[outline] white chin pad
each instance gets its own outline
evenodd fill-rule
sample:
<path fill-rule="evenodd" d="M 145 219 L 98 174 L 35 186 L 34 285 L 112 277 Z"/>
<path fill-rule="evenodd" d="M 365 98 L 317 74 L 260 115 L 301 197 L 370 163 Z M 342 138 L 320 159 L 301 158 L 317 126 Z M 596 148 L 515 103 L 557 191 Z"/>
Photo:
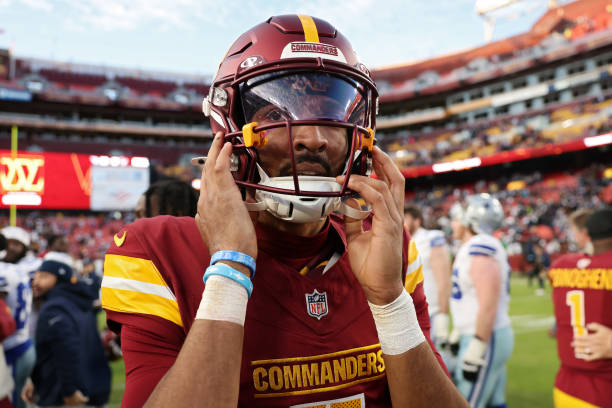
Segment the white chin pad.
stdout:
<path fill-rule="evenodd" d="M 268 211 L 276 217 L 286 221 L 297 223 L 308 223 L 322 220 L 332 212 L 336 211 L 349 217 L 357 219 L 364 219 L 369 215 L 370 211 L 362 211 L 351 207 L 343 203 L 340 197 L 314 197 L 290 195 L 257 190 L 255 196 L 257 203 L 246 203 L 248 211 Z M 301 190 L 315 192 L 339 192 L 342 188 L 333 177 L 311 176 L 298 176 L 298 182 Z M 258 165 L 261 179 L 260 184 L 272 187 L 290 190 L 295 189 L 293 176 L 269 178 Z"/>

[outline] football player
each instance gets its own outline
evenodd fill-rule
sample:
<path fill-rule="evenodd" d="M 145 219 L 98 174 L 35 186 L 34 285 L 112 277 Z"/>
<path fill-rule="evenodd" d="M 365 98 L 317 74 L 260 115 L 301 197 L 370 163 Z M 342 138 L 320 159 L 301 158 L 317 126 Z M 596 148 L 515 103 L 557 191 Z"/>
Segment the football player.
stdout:
<path fill-rule="evenodd" d="M 3 344 L 6 361 L 12 372 L 15 385 L 12 400 L 15 407 L 20 408 L 25 407 L 25 403 L 20 397 L 21 389 L 30 375 L 35 364 L 36 354 L 30 334 L 30 329 L 32 310 L 32 292 L 30 280 L 30 274 L 40 265 L 41 260 L 27 254 L 30 243 L 30 234 L 25 230 L 19 227 L 4 227 L 1 232 L 7 241 L 7 252 L 4 262 L 0 262 L 0 280 L 4 283 L 0 288 L 0 297 L 4 297 L 13 314 L 17 326 L 15 332 L 4 340 Z"/>
<path fill-rule="evenodd" d="M 441 230 L 428 230 L 423 227 L 423 216 L 421 211 L 417 206 L 409 205 L 404 210 L 404 223 L 415 244 L 422 261 L 424 290 L 428 303 L 428 310 L 432 324 L 431 336 L 434 343 L 438 348 L 443 348 L 448 344 L 449 332 L 449 302 L 451 286 L 451 268 L 449 251 L 444 234 Z"/>
<path fill-rule="evenodd" d="M 117 234 L 106 256 L 102 298 L 111 329 L 120 331 L 127 375 L 123 405 L 157 407 L 317 407 L 321 406 L 398 407 L 443 407 L 468 406 L 448 377 L 428 338 L 429 321 L 420 272 L 408 270 L 408 238 L 402 226 L 404 179 L 389 157 L 373 145 L 378 93 L 367 68 L 360 63 L 346 38 L 327 22 L 307 16 L 287 15 L 271 18 L 247 31 L 234 42 L 222 61 L 203 106 L 216 134 L 207 157 L 199 160 L 203 165 L 198 213 L 194 218 L 164 216 L 136 221 Z M 372 206 L 372 216 L 360 208 L 352 195 L 354 191 Z M 378 179 L 367 177 L 373 168 Z"/>
<path fill-rule="evenodd" d="M 612 406 L 612 328 L 612 238 L 612 209 L 608 208 L 594 212 L 587 219 L 585 225 L 593 247 L 593 254 L 576 253 L 564 255 L 554 262 L 549 271 L 549 276 L 553 292 L 553 299 L 557 329 L 557 346 L 561 365 L 556 377 L 553 394 L 556 408 L 571 408 L 607 407 Z"/>
<path fill-rule="evenodd" d="M 454 206 L 451 211 L 453 236 L 461 241 L 461 245 L 457 253 L 453 264 L 452 279 L 451 310 L 454 328 L 460 334 L 458 360 L 454 375 L 458 388 L 467 399 L 471 407 L 505 407 L 506 364 L 512 352 L 514 338 L 508 313 L 510 268 L 505 250 L 499 240 L 491 235 L 500 226 L 503 219 L 503 210 L 498 200 L 487 194 L 469 196 L 466 200 L 467 207 Z"/>

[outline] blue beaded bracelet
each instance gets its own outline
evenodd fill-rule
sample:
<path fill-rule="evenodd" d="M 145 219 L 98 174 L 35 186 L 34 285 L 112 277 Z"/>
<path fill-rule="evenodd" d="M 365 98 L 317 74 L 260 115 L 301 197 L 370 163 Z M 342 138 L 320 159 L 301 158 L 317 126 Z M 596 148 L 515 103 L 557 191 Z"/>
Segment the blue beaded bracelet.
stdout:
<path fill-rule="evenodd" d="M 256 263 L 254 259 L 250 256 L 244 253 L 236 251 L 230 250 L 222 250 L 214 253 L 210 260 L 210 264 L 213 265 L 217 262 L 222 260 L 229 261 L 233 261 L 241 264 L 247 267 L 251 270 L 251 278 L 254 278 L 256 269 Z"/>
<path fill-rule="evenodd" d="M 203 278 L 204 283 L 206 283 L 209 277 L 214 275 L 223 276 L 228 278 L 240 284 L 244 287 L 247 292 L 248 298 L 250 298 L 253 290 L 253 285 L 250 279 L 246 275 L 227 265 L 222 263 L 218 263 L 220 264 L 211 265 L 207 268 Z"/>

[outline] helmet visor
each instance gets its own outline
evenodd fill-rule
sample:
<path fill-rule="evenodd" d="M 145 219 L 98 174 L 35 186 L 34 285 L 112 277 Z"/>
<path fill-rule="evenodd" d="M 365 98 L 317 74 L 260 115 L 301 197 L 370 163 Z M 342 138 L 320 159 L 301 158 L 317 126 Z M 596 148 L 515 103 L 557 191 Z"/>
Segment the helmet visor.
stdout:
<path fill-rule="evenodd" d="M 269 74 L 265 74 L 249 79 L 240 85 L 240 93 L 245 123 L 257 122 L 261 125 L 270 123 L 300 120 L 327 120 L 344 122 L 366 127 L 366 114 L 368 106 L 370 91 L 358 82 L 346 76 L 314 71 L 303 72 L 287 71 L 282 71 Z"/>

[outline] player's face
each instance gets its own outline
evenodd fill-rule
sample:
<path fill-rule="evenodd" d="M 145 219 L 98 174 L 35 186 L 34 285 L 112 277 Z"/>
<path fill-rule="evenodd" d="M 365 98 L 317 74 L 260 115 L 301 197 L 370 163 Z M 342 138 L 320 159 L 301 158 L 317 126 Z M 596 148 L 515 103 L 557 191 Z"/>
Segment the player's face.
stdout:
<path fill-rule="evenodd" d="M 348 149 L 347 131 L 342 128 L 319 126 L 297 126 L 292 128 L 292 134 L 293 140 L 292 144 L 298 175 L 304 175 L 333 177 L 342 174 Z M 293 171 L 289 147 L 289 140 L 286 128 L 278 128 L 268 131 L 268 145 L 258 149 L 259 163 L 270 177 L 293 176 Z"/>
<path fill-rule="evenodd" d="M 415 233 L 418 228 L 417 226 L 417 222 L 419 222 L 410 214 L 405 212 L 404 217 L 404 224 L 406 228 L 410 233 L 412 235 Z"/>
<path fill-rule="evenodd" d="M 578 247 L 581 251 L 585 250 L 590 240 L 590 238 L 587 233 L 586 229 L 579 229 L 574 225 L 570 223 L 570 230 L 571 236 L 574 241 Z"/>
<path fill-rule="evenodd" d="M 457 220 L 452 218 L 451 222 L 451 226 L 453 239 L 460 240 L 462 240 L 464 236 L 466 229 L 466 227 Z"/>
<path fill-rule="evenodd" d="M 46 272 L 41 271 L 37 271 L 34 275 L 32 286 L 33 294 L 35 298 L 38 298 L 45 295 L 46 293 L 54 287 L 57 282 L 57 277 L 53 274 Z"/>
<path fill-rule="evenodd" d="M 10 263 L 14 263 L 19 261 L 25 254 L 27 249 L 24 244 L 19 241 L 12 239 L 8 239 L 7 242 L 6 255 L 4 261 Z"/>

